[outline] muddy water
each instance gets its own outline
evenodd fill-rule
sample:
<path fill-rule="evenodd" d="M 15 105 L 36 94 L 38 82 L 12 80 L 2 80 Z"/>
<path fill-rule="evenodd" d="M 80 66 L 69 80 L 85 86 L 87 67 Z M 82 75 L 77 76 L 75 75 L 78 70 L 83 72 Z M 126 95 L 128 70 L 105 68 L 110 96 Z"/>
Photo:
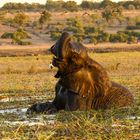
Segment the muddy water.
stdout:
<path fill-rule="evenodd" d="M 29 116 L 26 114 L 27 108 L 15 108 L 13 109 L 6 109 L 0 110 L 0 116 L 3 116 L 4 118 L 2 122 L 1 122 L 2 124 L 13 125 L 25 125 L 30 126 L 37 125 L 41 125 L 54 124 L 55 122 L 55 115 L 41 115 Z M 135 123 L 133 123 L 133 127 L 138 126 L 136 125 L 140 123 L 140 116 L 129 116 L 124 119 L 129 120 L 135 120 Z M 125 125 L 121 124 L 117 124 L 116 123 L 112 124 L 112 127 L 126 127 L 126 123 Z"/>
<path fill-rule="evenodd" d="M 0 117 L 1 115 L 3 116 L 7 115 L 7 117 L 5 117 L 4 121 L 2 121 L 3 124 L 14 125 L 26 125 L 30 126 L 35 125 L 39 125 L 54 124 L 55 115 L 42 115 L 30 116 L 26 115 L 27 108 L 15 108 L 13 109 L 8 109 L 0 110 Z M 10 119 L 10 116 L 14 116 L 13 115 L 15 116 L 14 119 Z M 17 119 L 16 117 L 17 115 Z M 8 117 L 9 115 L 9 118 Z"/>

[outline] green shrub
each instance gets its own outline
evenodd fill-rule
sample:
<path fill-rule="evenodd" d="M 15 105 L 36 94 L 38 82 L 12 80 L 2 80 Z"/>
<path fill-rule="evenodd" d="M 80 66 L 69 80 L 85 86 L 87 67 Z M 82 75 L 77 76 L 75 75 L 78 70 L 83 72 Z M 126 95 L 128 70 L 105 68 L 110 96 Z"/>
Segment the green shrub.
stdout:
<path fill-rule="evenodd" d="M 28 22 L 29 20 L 29 15 L 28 17 L 25 13 L 22 12 L 18 13 L 16 16 L 15 14 L 14 21 L 14 22 L 20 26 L 21 26 Z"/>
<path fill-rule="evenodd" d="M 128 43 L 131 43 L 129 44 L 133 43 L 137 43 L 138 42 L 138 38 L 134 36 L 130 36 L 128 39 Z"/>
<path fill-rule="evenodd" d="M 85 38 L 89 40 L 89 43 L 92 43 L 97 44 L 98 43 L 97 38 L 97 36 L 93 34 L 91 34 L 89 35 Z"/>
<path fill-rule="evenodd" d="M 21 28 L 17 29 L 17 31 L 13 33 L 13 38 L 23 39 L 30 38 L 30 37 L 27 33 L 27 32 L 22 29 L 24 28 Z"/>
<path fill-rule="evenodd" d="M 76 39 L 76 41 L 81 42 L 84 40 L 85 36 L 85 34 L 79 33 L 75 34 L 74 36 Z"/>
<path fill-rule="evenodd" d="M 54 42 L 55 41 L 60 37 L 61 33 L 59 32 L 51 32 L 51 38 Z"/>
<path fill-rule="evenodd" d="M 13 33 L 5 32 L 6 33 L 2 34 L 1 38 L 5 39 L 9 39 L 13 38 Z"/>
<path fill-rule="evenodd" d="M 116 42 L 114 43 L 119 42 L 119 38 L 117 34 L 111 34 L 110 37 L 110 42 Z"/>
<path fill-rule="evenodd" d="M 32 43 L 28 41 L 19 41 L 18 43 L 17 41 L 18 45 L 32 45 Z"/>
<path fill-rule="evenodd" d="M 140 22 L 138 22 L 137 21 L 136 26 L 140 26 Z"/>
<path fill-rule="evenodd" d="M 78 6 L 76 2 L 74 1 L 68 1 L 64 3 L 63 2 L 62 8 L 63 8 L 69 11 L 73 12 L 74 11 L 78 11 Z"/>
<path fill-rule="evenodd" d="M 124 31 L 124 33 L 128 35 L 129 37 L 132 36 L 137 37 L 139 41 L 140 37 L 140 32 L 132 31 L 126 31 L 128 30 Z"/>
<path fill-rule="evenodd" d="M 96 38 L 91 38 L 90 41 L 90 43 L 94 43 L 96 45 L 98 42 Z"/>
<path fill-rule="evenodd" d="M 5 18 L 3 24 L 9 26 L 11 26 L 15 27 L 16 26 L 15 23 L 12 18 Z"/>
<path fill-rule="evenodd" d="M 103 37 L 102 38 L 103 42 L 109 42 L 110 36 L 110 34 L 108 33 L 103 33 Z"/>
<path fill-rule="evenodd" d="M 68 18 L 66 23 L 68 27 L 69 26 L 73 26 L 79 28 L 83 28 L 83 24 L 82 23 L 79 19 L 75 18 Z"/>
<path fill-rule="evenodd" d="M 84 29 L 86 34 L 94 33 L 98 33 L 98 32 L 97 28 L 89 26 L 88 26 L 84 27 Z"/>
<path fill-rule="evenodd" d="M 79 28 L 72 26 L 68 26 L 70 27 L 66 27 L 64 30 L 64 31 L 73 32 L 75 35 L 78 31 L 79 33 Z"/>
<path fill-rule="evenodd" d="M 140 25 L 135 25 L 137 26 L 127 26 L 126 29 L 129 30 L 135 30 L 140 29 Z"/>
<path fill-rule="evenodd" d="M 39 19 L 39 23 L 41 26 L 42 29 L 43 27 L 43 25 L 49 21 L 50 21 L 51 17 L 51 14 L 49 12 L 45 11 L 44 10 L 41 14 L 40 18 Z"/>

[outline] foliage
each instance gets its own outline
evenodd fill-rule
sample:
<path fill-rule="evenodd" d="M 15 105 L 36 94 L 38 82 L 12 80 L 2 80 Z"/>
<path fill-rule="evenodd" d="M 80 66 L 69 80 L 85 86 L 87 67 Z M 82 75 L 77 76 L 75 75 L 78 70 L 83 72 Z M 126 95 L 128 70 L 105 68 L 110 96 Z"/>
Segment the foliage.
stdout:
<path fill-rule="evenodd" d="M 7 32 L 2 35 L 1 38 L 9 39 L 7 38 L 12 39 L 12 43 L 14 44 L 23 45 L 31 45 L 31 42 L 26 41 L 22 41 L 22 39 L 26 39 L 31 37 L 27 34 L 27 32 L 22 29 L 24 28 L 18 28 L 17 31 L 16 31 L 12 33 L 7 33 Z"/>
<path fill-rule="evenodd" d="M 127 26 L 126 29 L 129 30 L 135 30 L 140 29 L 140 25 L 135 25 L 137 26 Z"/>
<path fill-rule="evenodd" d="M 89 1 L 82 1 L 81 5 L 80 3 L 81 8 L 85 10 L 88 9 L 92 10 L 93 8 L 93 2 Z"/>
<path fill-rule="evenodd" d="M 122 33 L 118 33 L 116 34 L 111 34 L 110 37 L 110 42 L 127 42 L 128 38 L 128 36 L 126 34 Z"/>
<path fill-rule="evenodd" d="M 15 35 L 12 37 L 22 39 L 30 38 L 30 37 L 27 33 L 27 32 L 22 29 L 24 28 L 18 28 L 16 32 L 15 31 L 13 35 Z"/>
<path fill-rule="evenodd" d="M 17 10 L 30 11 L 34 11 L 32 10 L 36 11 L 40 10 L 44 8 L 45 8 L 45 6 L 38 3 L 31 3 L 33 4 L 25 3 L 16 3 L 11 2 L 4 4 L 4 6 L 2 8 L 2 9 L 11 11 L 12 10 Z"/>
<path fill-rule="evenodd" d="M 53 41 L 57 40 L 60 36 L 62 34 L 59 32 L 51 32 L 51 36 L 50 36 Z"/>
<path fill-rule="evenodd" d="M 106 19 L 107 22 L 110 22 L 108 21 L 114 18 L 117 19 L 121 17 L 122 17 L 122 9 L 120 8 L 106 8 L 102 13 L 102 17 Z"/>
<path fill-rule="evenodd" d="M 5 39 L 9 39 L 13 38 L 13 33 L 6 32 L 2 34 L 1 37 L 1 38 Z"/>
<path fill-rule="evenodd" d="M 12 42 L 12 43 L 20 45 L 31 45 L 31 42 L 26 41 L 22 41 L 22 39 L 30 38 L 30 37 L 22 28 L 18 28 L 20 29 L 17 29 L 17 31 L 13 33 Z"/>
<path fill-rule="evenodd" d="M 41 14 L 40 19 L 39 17 L 39 22 L 41 26 L 42 26 L 51 19 L 51 14 L 49 12 L 45 11 L 44 10 Z"/>
<path fill-rule="evenodd" d="M 92 21 L 93 22 L 94 22 L 101 18 L 99 14 L 91 14 L 90 17 Z"/>
<path fill-rule="evenodd" d="M 76 2 L 74 1 L 69 1 L 65 2 L 62 6 L 62 8 L 66 9 L 68 11 L 72 11 L 70 12 L 77 11 L 78 11 L 78 7 Z"/>
<path fill-rule="evenodd" d="M 103 0 L 100 4 L 100 8 L 110 8 L 108 7 L 112 8 L 110 7 L 115 7 L 115 3 L 110 0 Z"/>
<path fill-rule="evenodd" d="M 140 1 L 139 0 L 136 0 L 132 1 L 127 1 L 122 3 L 122 5 L 125 9 L 129 9 L 129 11 L 131 7 L 133 11 L 133 9 L 140 9 Z M 132 7 L 133 5 L 133 8 Z"/>
<path fill-rule="evenodd" d="M 70 32 L 73 36 L 74 40 L 79 41 L 77 42 L 91 43 L 98 44 L 96 43 L 109 42 L 114 42 L 130 43 L 134 43 L 138 42 L 139 39 L 140 41 L 140 36 L 139 32 L 128 32 L 127 30 L 125 31 L 118 31 L 117 33 L 111 34 L 102 30 L 100 27 L 92 25 L 93 24 L 84 25 L 82 21 L 80 19 L 76 18 L 68 18 L 65 24 L 62 25 L 60 24 L 49 25 L 48 29 L 49 29 L 51 33 L 51 37 L 53 41 L 58 39 L 58 36 L 59 38 L 61 32 L 64 31 Z"/>
<path fill-rule="evenodd" d="M 28 16 L 22 12 L 18 13 L 16 16 L 15 14 L 14 21 L 14 22 L 20 26 L 21 26 L 28 22 L 29 18 L 29 16 Z"/>
<path fill-rule="evenodd" d="M 62 11 L 63 10 L 62 7 L 64 3 L 64 1 L 58 0 L 59 1 L 47 0 L 46 5 L 45 6 L 47 10 L 52 11 Z"/>
<path fill-rule="evenodd" d="M 66 2 L 62 0 L 55 1 L 51 0 L 47 0 L 46 4 L 44 5 L 43 5 L 36 3 L 29 4 L 27 3 L 6 3 L 2 8 L 2 9 L 7 10 L 15 10 L 32 11 L 37 11 L 44 10 L 45 8 L 50 11 L 66 11 L 64 10 L 72 11 L 76 11 L 80 9 L 80 8 L 85 10 L 86 9 L 92 10 L 97 9 L 104 9 L 110 7 L 112 8 L 123 7 L 123 9 L 127 9 L 131 10 L 136 9 L 140 9 L 140 1 L 138 0 L 130 1 L 121 1 L 117 3 L 110 0 L 104 0 L 100 2 L 92 1 L 87 1 L 85 0 L 79 5 L 73 1 Z"/>

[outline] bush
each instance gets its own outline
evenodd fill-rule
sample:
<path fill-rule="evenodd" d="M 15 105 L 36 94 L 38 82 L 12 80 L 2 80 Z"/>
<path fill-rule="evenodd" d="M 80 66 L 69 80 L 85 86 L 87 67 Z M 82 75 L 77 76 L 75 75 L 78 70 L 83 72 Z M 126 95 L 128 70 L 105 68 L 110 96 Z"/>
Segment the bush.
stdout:
<path fill-rule="evenodd" d="M 131 36 L 138 37 L 136 38 L 140 39 L 140 32 L 130 31 L 125 31 L 123 32 L 129 36 L 129 37 Z"/>
<path fill-rule="evenodd" d="M 15 38 L 12 40 L 12 44 L 25 45 L 32 45 L 32 43 L 28 41 L 23 41 L 17 38 Z"/>
<path fill-rule="evenodd" d="M 51 32 L 51 38 L 54 42 L 55 41 L 61 36 L 61 33 L 59 32 Z"/>
<path fill-rule="evenodd" d="M 129 44 L 134 43 L 138 43 L 138 38 L 134 36 L 130 36 L 128 40 L 128 43 L 131 43 Z"/>
<path fill-rule="evenodd" d="M 22 39 L 30 38 L 30 37 L 22 28 L 18 28 L 20 29 L 16 29 L 18 30 L 12 33 L 7 33 L 9 32 L 4 33 L 1 37 L 2 38 L 8 39 L 8 38 L 12 39 L 12 43 L 14 44 L 23 45 L 30 45 L 33 43 L 26 41 L 22 41 Z"/>
<path fill-rule="evenodd" d="M 93 38 L 90 39 L 90 43 L 94 43 L 96 45 L 98 43 L 97 39 L 93 37 Z"/>
<path fill-rule="evenodd" d="M 82 22 L 80 20 L 73 18 L 68 18 L 66 23 L 67 25 L 66 24 L 67 27 L 63 30 L 67 31 L 72 32 L 76 34 L 78 33 L 79 34 L 83 34 L 84 32 L 84 30 Z"/>
<path fill-rule="evenodd" d="M 136 26 L 140 26 L 140 22 L 138 22 L 137 21 Z"/>
<path fill-rule="evenodd" d="M 74 11 L 78 11 L 78 6 L 76 2 L 74 1 L 68 1 L 64 3 L 62 7 L 63 8 L 69 11 L 73 12 Z"/>
<path fill-rule="evenodd" d="M 9 39 L 13 38 L 13 33 L 5 32 L 6 33 L 2 34 L 1 38 L 5 39 Z"/>
<path fill-rule="evenodd" d="M 21 26 L 28 22 L 29 18 L 27 15 L 22 12 L 20 13 L 18 13 L 14 18 L 14 22 L 20 26 Z"/>
<path fill-rule="evenodd" d="M 47 0 L 46 5 L 45 5 L 47 10 L 52 11 L 58 11 L 62 10 L 62 7 L 65 2 L 58 0 L 60 1 L 57 1 Z"/>
<path fill-rule="evenodd" d="M 75 34 L 78 33 L 83 32 L 82 29 L 72 26 L 68 26 L 70 27 L 67 27 L 63 30 L 66 31 L 71 32 Z"/>
<path fill-rule="evenodd" d="M 40 19 L 39 17 L 39 22 L 42 28 L 43 28 L 43 25 L 51 19 L 51 14 L 49 12 L 45 11 L 44 10 L 41 14 Z"/>
<path fill-rule="evenodd" d="M 116 42 L 114 43 L 119 42 L 119 38 L 117 34 L 111 34 L 110 37 L 110 42 Z"/>
<path fill-rule="evenodd" d="M 15 23 L 12 18 L 5 18 L 3 24 L 8 26 L 12 26 L 15 27 Z"/>
<path fill-rule="evenodd" d="M 127 26 L 126 29 L 129 30 L 133 30 L 140 29 L 140 25 L 135 25 L 137 26 Z"/>
<path fill-rule="evenodd" d="M 87 9 L 91 9 L 89 10 L 93 9 L 93 2 L 87 1 L 82 1 L 81 5 L 80 3 L 81 8 L 86 10 Z"/>
<path fill-rule="evenodd" d="M 103 42 L 109 42 L 110 38 L 110 34 L 108 33 L 104 33 L 104 32 L 100 35 L 98 36 L 100 36 L 100 40 L 98 41 Z"/>
<path fill-rule="evenodd" d="M 85 34 L 79 33 L 75 34 L 74 36 L 76 39 L 76 41 L 81 42 L 84 40 L 85 36 Z"/>
<path fill-rule="evenodd" d="M 89 43 L 94 43 L 96 45 L 98 43 L 97 38 L 97 36 L 93 34 L 91 34 L 89 35 L 85 38 L 89 40 Z"/>
<path fill-rule="evenodd" d="M 28 41 L 19 41 L 18 43 L 17 41 L 18 45 L 32 45 L 32 43 Z"/>
<path fill-rule="evenodd" d="M 68 27 L 69 26 L 73 26 L 78 28 L 82 28 L 83 26 L 81 21 L 77 19 L 73 18 L 68 18 L 66 23 Z"/>
<path fill-rule="evenodd" d="M 94 27 L 88 26 L 86 27 L 84 27 L 85 33 L 88 34 L 94 33 L 98 33 L 98 29 Z"/>
<path fill-rule="evenodd" d="M 117 34 L 111 34 L 110 37 L 110 42 L 127 42 L 129 37 L 128 35 L 122 32 L 118 32 Z"/>
<path fill-rule="evenodd" d="M 17 29 L 17 31 L 13 33 L 13 38 L 23 39 L 30 38 L 30 37 L 27 33 L 27 32 L 22 29 L 24 28 L 21 28 Z"/>

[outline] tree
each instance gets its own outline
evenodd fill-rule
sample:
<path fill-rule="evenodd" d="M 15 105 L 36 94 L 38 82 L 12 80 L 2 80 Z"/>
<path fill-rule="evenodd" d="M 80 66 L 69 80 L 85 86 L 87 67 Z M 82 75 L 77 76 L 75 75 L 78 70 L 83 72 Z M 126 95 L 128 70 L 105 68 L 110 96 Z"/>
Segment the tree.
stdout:
<path fill-rule="evenodd" d="M 73 12 L 74 11 L 78 11 L 78 6 L 76 2 L 74 1 L 68 1 L 64 3 L 62 7 L 63 8 L 69 11 Z"/>
<path fill-rule="evenodd" d="M 47 10 L 56 11 L 62 10 L 62 6 L 64 3 L 64 1 L 62 0 L 55 1 L 51 0 L 47 0 L 46 5 L 45 5 Z"/>
<path fill-rule="evenodd" d="M 39 23 L 41 26 L 42 29 L 43 27 L 43 25 L 48 21 L 51 19 L 51 14 L 48 12 L 47 11 L 43 11 L 41 14 L 40 18 L 39 19 Z"/>
<path fill-rule="evenodd" d="M 93 2 L 87 1 L 81 1 L 83 2 L 79 5 L 84 9 L 93 9 Z"/>
<path fill-rule="evenodd" d="M 18 13 L 14 18 L 14 22 L 20 26 L 24 26 L 23 25 L 28 22 L 29 18 L 27 15 L 22 12 L 20 13 Z"/>
<path fill-rule="evenodd" d="M 115 3 L 110 0 L 103 0 L 100 4 L 100 8 L 101 8 L 114 7 Z"/>
<path fill-rule="evenodd" d="M 107 22 L 109 22 L 109 20 L 114 19 L 118 19 L 119 20 L 121 16 L 122 18 L 122 9 L 119 7 L 115 8 L 106 8 L 102 13 L 102 17 L 106 19 Z"/>

